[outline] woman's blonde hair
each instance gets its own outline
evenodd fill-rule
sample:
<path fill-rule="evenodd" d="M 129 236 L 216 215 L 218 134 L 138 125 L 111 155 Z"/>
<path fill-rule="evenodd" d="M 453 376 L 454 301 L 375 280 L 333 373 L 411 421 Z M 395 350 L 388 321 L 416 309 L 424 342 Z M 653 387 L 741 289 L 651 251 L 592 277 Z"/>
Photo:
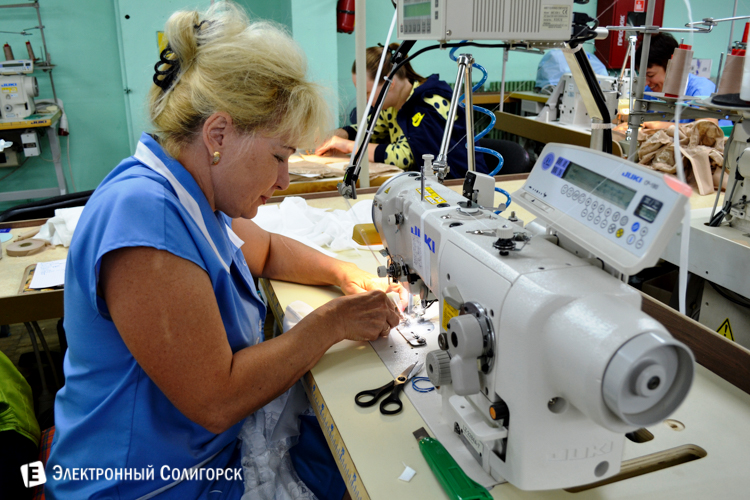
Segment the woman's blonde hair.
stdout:
<path fill-rule="evenodd" d="M 152 85 L 148 98 L 149 115 L 164 149 L 176 158 L 184 145 L 191 141 L 211 114 L 220 111 L 228 113 L 240 130 L 250 133 L 262 131 L 268 135 L 284 137 L 290 145 L 302 147 L 311 145 L 324 136 L 329 124 L 329 112 L 321 87 L 306 79 L 306 59 L 301 49 L 284 30 L 268 22 L 250 22 L 245 12 L 232 2 L 220 1 L 203 13 L 196 11 L 178 11 L 171 16 L 165 25 L 165 35 L 169 45 L 166 60 L 175 64 L 157 64 L 159 85 Z M 162 81 L 170 70 L 174 72 L 172 84 Z"/>

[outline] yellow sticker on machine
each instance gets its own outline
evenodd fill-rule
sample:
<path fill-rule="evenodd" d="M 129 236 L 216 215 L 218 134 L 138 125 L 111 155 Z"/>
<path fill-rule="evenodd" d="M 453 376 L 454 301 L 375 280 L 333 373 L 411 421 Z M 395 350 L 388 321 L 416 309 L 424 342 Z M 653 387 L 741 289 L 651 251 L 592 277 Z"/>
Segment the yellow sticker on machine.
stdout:
<path fill-rule="evenodd" d="M 459 311 L 445 300 L 443 302 L 443 307 L 442 322 L 441 322 L 443 330 L 447 332 L 448 330 L 448 324 L 451 319 L 455 317 L 459 316 Z"/>
<path fill-rule="evenodd" d="M 427 187 L 425 190 L 426 194 L 425 195 L 425 200 L 434 205 L 440 204 L 442 203 L 446 203 L 446 200 L 436 193 L 433 188 Z M 421 196 L 421 188 L 416 188 L 416 190 Z"/>
<path fill-rule="evenodd" d="M 728 339 L 734 341 L 733 333 L 729 319 L 730 318 L 726 318 L 716 331 L 723 336 Z"/>

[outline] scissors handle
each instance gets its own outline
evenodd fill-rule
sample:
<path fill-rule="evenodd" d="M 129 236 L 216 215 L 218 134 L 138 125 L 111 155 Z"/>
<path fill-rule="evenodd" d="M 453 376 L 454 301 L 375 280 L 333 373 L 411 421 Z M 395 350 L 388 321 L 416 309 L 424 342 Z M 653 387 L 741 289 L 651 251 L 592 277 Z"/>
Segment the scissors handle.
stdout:
<path fill-rule="evenodd" d="M 358 393 L 355 397 L 355 403 L 361 407 L 371 407 L 387 392 L 389 392 L 393 387 L 396 381 L 391 381 L 380 388 L 369 390 L 365 390 Z"/>
<path fill-rule="evenodd" d="M 403 406 L 399 396 L 405 386 L 403 382 L 395 383 L 391 394 L 380 403 L 380 412 L 385 415 L 390 415 L 399 413 L 402 410 Z"/>

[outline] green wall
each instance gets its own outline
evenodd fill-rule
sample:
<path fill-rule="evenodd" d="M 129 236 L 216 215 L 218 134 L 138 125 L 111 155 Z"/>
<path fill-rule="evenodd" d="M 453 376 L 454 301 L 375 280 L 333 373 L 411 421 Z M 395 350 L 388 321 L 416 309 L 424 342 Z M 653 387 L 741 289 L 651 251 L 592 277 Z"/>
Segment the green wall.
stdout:
<path fill-rule="evenodd" d="M 150 84 L 153 65 L 156 61 L 156 31 L 162 28 L 169 14 L 180 8 L 205 8 L 211 0 L 74 0 L 42 0 L 40 4 L 49 49 L 56 67 L 54 75 L 58 97 L 63 100 L 69 119 L 70 160 L 76 190 L 93 189 L 121 159 L 131 154 L 130 136 L 135 140 L 146 125 L 143 100 Z M 354 35 L 336 33 L 336 0 L 238 0 L 254 17 L 271 19 L 285 26 L 308 54 L 310 75 L 330 89 L 329 99 L 334 113 L 342 118 L 353 103 L 355 90 L 349 75 L 354 56 Z M 12 169 L 0 168 L 0 192 L 43 188 L 57 186 L 52 164 L 40 158 L 30 158 L 23 167 L 5 179 Z M 367 46 L 384 42 L 393 12 L 390 0 L 368 0 L 367 5 Z M 713 58 L 712 74 L 717 75 L 718 54 L 727 48 L 730 24 L 724 22 L 710 34 L 695 34 L 692 39 L 696 58 Z M 423 75 L 438 73 L 443 80 L 454 81 L 456 64 L 449 60 L 447 51 L 434 51 L 420 56 L 412 65 Z M 507 81 L 534 79 L 540 55 L 511 52 L 506 74 Z M 18 31 L 37 25 L 34 8 L 0 10 L 0 31 Z M 734 3 L 730 0 L 692 0 L 692 19 L 730 17 Z M 503 55 L 500 50 L 470 48 L 476 60 L 488 69 L 490 81 L 500 81 Z M 689 19 L 685 1 L 666 0 L 664 26 L 682 27 Z M 17 57 L 25 55 L 24 42 L 30 40 L 39 56 L 41 41 L 37 31 L 31 38 L 2 33 L 0 42 L 12 44 Z M 52 98 L 47 75 L 39 72 L 40 98 Z M 61 138 L 64 168 L 69 188 L 73 192 L 67 160 L 68 138 Z M 595 15 L 596 0 L 576 6 L 576 10 Z M 24 201 L 0 202 L 0 211 Z M 43 138 L 43 158 L 50 159 L 49 147 Z M 744 24 L 736 23 L 735 38 L 740 36 Z M 738 14 L 750 14 L 744 0 Z M 0 4 L 17 3 L 29 0 L 0 0 Z M 586 49 L 593 51 L 592 43 Z"/>

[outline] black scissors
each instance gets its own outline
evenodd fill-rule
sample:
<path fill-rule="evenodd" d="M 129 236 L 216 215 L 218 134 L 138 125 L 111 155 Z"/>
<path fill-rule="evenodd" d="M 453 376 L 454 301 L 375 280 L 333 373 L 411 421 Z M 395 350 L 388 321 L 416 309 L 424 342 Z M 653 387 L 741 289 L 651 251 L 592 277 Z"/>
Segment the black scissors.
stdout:
<path fill-rule="evenodd" d="M 361 407 L 371 407 L 384 395 L 389 392 L 391 393 L 380 403 L 380 412 L 385 415 L 397 414 L 401 411 L 403 406 L 399 396 L 403 389 L 406 382 L 419 372 L 422 367 L 423 363 L 415 363 L 411 365 L 395 379 L 383 386 L 377 389 L 361 391 L 355 397 L 355 403 Z"/>

